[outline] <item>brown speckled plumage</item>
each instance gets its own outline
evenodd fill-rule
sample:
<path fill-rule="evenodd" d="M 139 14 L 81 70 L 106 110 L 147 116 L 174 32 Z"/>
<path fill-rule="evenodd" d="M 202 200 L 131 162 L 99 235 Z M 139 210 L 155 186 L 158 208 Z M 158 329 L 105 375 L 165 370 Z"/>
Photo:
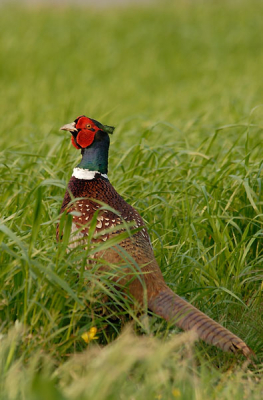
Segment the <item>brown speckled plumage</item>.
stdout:
<path fill-rule="evenodd" d="M 125 250 L 139 266 L 144 266 L 143 272 L 148 292 L 150 298 L 156 290 L 155 283 L 156 278 L 158 277 L 158 287 L 166 287 L 163 277 L 154 257 L 153 251 L 148 233 L 142 218 L 137 211 L 125 201 L 116 191 L 108 180 L 97 174 L 94 180 L 84 180 L 71 177 L 65 197 L 60 211 L 63 212 L 71 200 L 70 192 L 74 198 L 84 198 L 69 206 L 68 211 L 78 211 L 81 215 L 73 215 L 73 225 L 79 230 L 82 226 L 81 233 L 87 237 L 89 230 L 89 223 L 92 219 L 95 212 L 98 211 L 96 228 L 94 235 L 102 233 L 94 242 L 106 240 L 125 231 L 124 223 L 132 225 L 130 229 L 131 230 L 141 227 L 131 238 L 124 239 L 120 244 Z M 125 257 L 120 255 L 119 248 L 114 247 L 104 251 L 96 253 L 95 258 L 102 258 L 108 261 L 112 264 L 120 264 L 125 263 Z M 138 279 L 132 282 L 129 287 L 129 291 L 141 304 L 143 300 L 143 289 Z M 105 210 L 99 202 L 105 203 L 116 211 Z M 119 225 L 122 227 L 110 233 L 104 233 L 104 231 L 117 226 Z M 133 278 L 127 273 L 127 282 Z M 155 278 L 154 282 L 150 276 L 151 271 Z M 76 244 L 80 243 L 78 235 Z M 76 246 L 73 239 L 72 247 Z M 122 280 L 123 284 L 127 283 Z"/>
<path fill-rule="evenodd" d="M 126 274 L 117 280 L 128 287 L 129 292 L 139 303 L 143 304 L 144 298 L 144 287 L 146 287 L 148 308 L 168 321 L 172 321 L 181 328 L 185 330 L 194 329 L 200 338 L 210 344 L 215 345 L 225 351 L 239 352 L 248 357 L 253 354 L 252 350 L 239 338 L 177 295 L 167 286 L 154 256 L 149 236 L 143 220 L 136 210 L 123 200 L 108 180 L 97 173 L 94 179 L 88 180 L 71 177 L 61 210 L 76 211 L 78 215 L 73 214 L 72 235 L 75 236 L 76 242 L 71 243 L 71 247 L 81 244 L 85 244 L 89 231 L 89 223 L 97 211 L 97 218 L 94 242 L 102 242 L 119 234 L 126 231 L 125 223 L 129 224 L 131 235 L 121 241 L 118 245 L 97 252 L 93 258 L 104 259 L 112 265 L 126 265 L 125 270 Z M 140 278 L 133 279 L 133 271 L 127 267 L 127 261 L 124 254 L 129 254 L 130 258 L 129 262 L 140 268 L 141 272 Z M 103 208 L 102 203 L 106 204 L 117 212 Z M 82 198 L 70 204 L 72 198 Z M 120 247 L 126 251 L 121 256 Z M 106 232 L 112 227 L 115 231 Z M 57 229 L 57 240 L 59 235 Z"/>

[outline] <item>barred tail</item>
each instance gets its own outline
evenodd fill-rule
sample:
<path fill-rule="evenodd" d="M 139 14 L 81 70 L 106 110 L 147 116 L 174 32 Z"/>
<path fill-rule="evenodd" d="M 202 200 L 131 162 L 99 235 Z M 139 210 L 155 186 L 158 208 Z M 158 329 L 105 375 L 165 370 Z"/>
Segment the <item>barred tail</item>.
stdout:
<path fill-rule="evenodd" d="M 173 292 L 168 287 L 160 292 L 155 297 L 151 298 L 148 303 L 149 309 L 168 321 L 174 321 L 176 325 L 184 330 L 188 330 L 192 329 L 195 330 L 200 338 L 209 344 L 214 345 L 220 348 L 224 351 L 229 351 L 235 353 L 241 353 L 248 358 L 254 354 L 252 350 L 238 337 L 200 311 L 192 305 L 184 300 Z"/>

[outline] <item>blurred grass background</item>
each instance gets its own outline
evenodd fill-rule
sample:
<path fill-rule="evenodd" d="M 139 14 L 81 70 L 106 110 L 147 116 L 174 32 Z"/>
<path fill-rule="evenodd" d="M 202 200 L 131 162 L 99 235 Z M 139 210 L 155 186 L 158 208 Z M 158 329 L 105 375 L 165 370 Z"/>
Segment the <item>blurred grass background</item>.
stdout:
<path fill-rule="evenodd" d="M 23 9 L 18 7 L 1 9 L 1 81 L 3 97 L 1 101 L 2 117 L 2 129 L 12 126 L 17 128 L 14 134 L 26 136 L 35 128 L 40 136 L 52 129 L 57 131 L 54 115 L 59 124 L 68 118 L 85 112 L 120 124 L 123 119 L 143 117 L 152 121 L 166 120 L 180 128 L 184 128 L 197 121 L 207 130 L 216 124 L 234 123 L 247 118 L 253 108 L 262 102 L 262 66 L 261 1 L 253 1 L 248 5 L 243 1 L 218 2 L 214 1 L 190 1 L 173 3 L 164 1 L 161 5 L 119 8 L 115 6 L 109 8 L 41 7 Z"/>
<path fill-rule="evenodd" d="M 183 1 L 121 6 L 114 4 L 109 7 L 75 6 L 71 3 L 27 5 L 21 3 L 2 5 L 0 16 L 1 151 L 0 156 L 1 176 L 0 241 L 1 287 L 0 310 L 1 338 L 1 399 L 82 399 L 97 398 L 162 399 L 261 398 L 262 315 L 262 94 L 263 85 L 262 74 L 263 56 L 262 17 L 263 5 L 261 1 Z M 170 287 L 247 341 L 259 356 L 256 365 L 248 367 L 229 355 L 201 343 L 195 344 L 188 335 L 178 336 L 178 330 L 155 318 L 137 317 L 128 303 L 124 305 L 108 276 L 98 280 L 93 271 L 83 271 L 84 251 L 65 253 L 66 243 L 55 244 L 55 227 L 66 184 L 80 156 L 58 128 L 84 114 L 116 127 L 111 146 L 109 176 L 116 189 L 142 214 L 148 226 L 157 259 Z M 128 313 L 133 319 L 133 331 L 143 336 L 136 337 L 130 331 L 116 342 Z M 99 338 L 86 345 L 80 337 L 93 326 L 97 326 Z M 100 349 L 97 344 L 113 343 Z M 104 294 L 110 296 L 105 304 Z"/>

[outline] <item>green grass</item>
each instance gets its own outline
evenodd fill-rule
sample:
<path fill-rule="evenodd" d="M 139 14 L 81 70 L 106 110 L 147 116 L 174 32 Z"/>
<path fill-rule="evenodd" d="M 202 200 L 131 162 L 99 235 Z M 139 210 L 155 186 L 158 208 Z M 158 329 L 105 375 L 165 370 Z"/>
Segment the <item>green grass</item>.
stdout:
<path fill-rule="evenodd" d="M 260 399 L 262 388 L 260 380 L 263 342 L 262 308 L 263 218 L 262 174 L 263 106 L 262 2 L 249 1 L 217 1 L 163 2 L 154 6 L 102 9 L 60 7 L 44 8 L 2 7 L 0 16 L 1 142 L 0 283 L 1 287 L 0 308 L 0 399 L 65 399 L 69 400 L 100 399 Z M 66 253 L 67 234 L 59 245 L 55 240 L 56 223 L 67 182 L 79 158 L 68 137 L 59 131 L 60 126 L 75 119 L 81 113 L 116 127 L 111 143 L 109 176 L 117 191 L 140 212 L 147 224 L 157 259 L 167 282 L 172 289 L 244 339 L 257 355 L 256 365 L 248 365 L 241 356 L 236 357 L 204 344 L 153 316 L 136 315 L 127 298 L 124 302 L 108 276 L 98 277 L 95 266 L 92 271 L 84 271 L 85 249 Z M 87 345 L 80 337 L 93 326 L 98 327 L 97 338 Z"/>

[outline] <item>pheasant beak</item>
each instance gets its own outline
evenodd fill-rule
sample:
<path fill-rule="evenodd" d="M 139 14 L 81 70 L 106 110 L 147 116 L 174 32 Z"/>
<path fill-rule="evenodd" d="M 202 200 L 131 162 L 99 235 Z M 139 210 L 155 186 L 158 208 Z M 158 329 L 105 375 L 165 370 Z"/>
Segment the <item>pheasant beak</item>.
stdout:
<path fill-rule="evenodd" d="M 69 124 L 67 124 L 65 125 L 60 128 L 60 130 L 63 130 L 68 131 L 72 133 L 73 132 L 78 131 L 75 126 L 77 125 L 75 124 L 77 123 L 73 122 Z"/>

